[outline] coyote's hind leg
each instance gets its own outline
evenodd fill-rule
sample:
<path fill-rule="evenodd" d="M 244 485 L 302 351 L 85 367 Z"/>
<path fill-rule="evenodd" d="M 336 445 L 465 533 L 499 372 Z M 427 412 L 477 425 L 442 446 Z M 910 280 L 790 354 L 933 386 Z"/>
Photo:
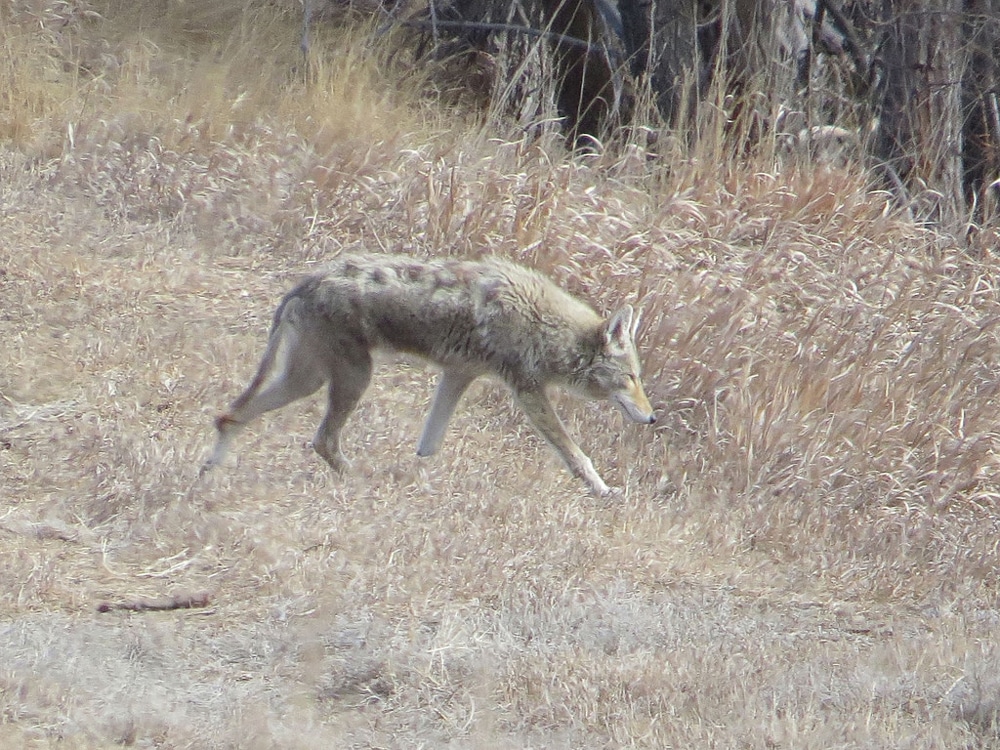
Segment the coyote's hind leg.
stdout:
<path fill-rule="evenodd" d="M 328 391 L 328 408 L 313 441 L 314 449 L 338 474 L 350 468 L 350 464 L 341 451 L 340 440 L 341 430 L 367 388 L 371 378 L 373 366 L 370 354 L 366 351 L 360 350 L 342 358 L 334 364 L 330 371 L 331 376 Z"/>

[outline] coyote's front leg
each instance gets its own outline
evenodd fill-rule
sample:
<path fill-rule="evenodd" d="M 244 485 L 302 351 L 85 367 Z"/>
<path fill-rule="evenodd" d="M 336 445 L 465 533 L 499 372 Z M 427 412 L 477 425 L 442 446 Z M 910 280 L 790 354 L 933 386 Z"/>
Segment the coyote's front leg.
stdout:
<path fill-rule="evenodd" d="M 540 389 L 539 391 L 518 391 L 514 396 L 534 426 L 555 449 L 573 474 L 584 481 L 595 495 L 604 497 L 615 493 L 603 480 L 597 472 L 588 456 L 581 450 L 568 433 L 553 407 L 546 393 Z"/>
<path fill-rule="evenodd" d="M 434 397 L 431 410 L 427 418 L 418 446 L 417 455 L 423 457 L 433 455 L 440 447 L 448 424 L 462 395 L 476 376 L 459 371 L 443 370 Z"/>

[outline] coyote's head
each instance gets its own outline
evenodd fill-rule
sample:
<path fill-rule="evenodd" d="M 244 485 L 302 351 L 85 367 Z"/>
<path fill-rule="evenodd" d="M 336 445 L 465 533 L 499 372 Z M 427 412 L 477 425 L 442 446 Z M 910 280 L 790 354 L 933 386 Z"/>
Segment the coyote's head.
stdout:
<path fill-rule="evenodd" d="M 640 377 L 640 364 L 634 338 L 641 317 L 635 315 L 631 306 L 626 305 L 606 322 L 603 329 L 600 349 L 592 364 L 583 372 L 582 390 L 589 396 L 596 399 L 609 399 L 632 421 L 643 424 L 653 424 L 656 420 L 653 409 L 644 391 Z"/>

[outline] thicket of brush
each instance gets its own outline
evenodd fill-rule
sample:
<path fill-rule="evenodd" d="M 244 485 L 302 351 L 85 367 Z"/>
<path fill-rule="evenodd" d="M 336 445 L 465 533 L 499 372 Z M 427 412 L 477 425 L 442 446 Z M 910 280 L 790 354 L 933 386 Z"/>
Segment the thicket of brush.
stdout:
<path fill-rule="evenodd" d="M 985 229 L 970 241 L 908 222 L 858 165 L 821 164 L 774 147 L 733 153 L 722 111 L 703 112 L 694 138 L 620 134 L 597 153 L 569 154 L 555 133 L 520 134 L 497 113 L 469 107 L 446 65 L 428 67 L 363 24 L 318 28 L 308 69 L 299 58 L 294 3 L 80 2 L 8 2 L 0 7 L 1 296 L 0 463 L 6 488 L 0 530 L 13 553 L 0 595 L 5 610 L 0 678 L 3 732 L 19 741 L 195 746 L 206 737 L 217 746 L 306 746 L 336 736 L 351 745 L 664 746 L 668 742 L 800 748 L 858 741 L 873 746 L 994 746 L 993 650 L 972 645 L 986 630 L 997 592 L 998 280 Z M 245 463 L 207 486 L 194 483 L 212 412 L 240 391 L 256 362 L 273 305 L 295 275 L 341 250 L 504 256 L 542 268 L 607 311 L 630 300 L 644 308 L 641 342 L 648 390 L 663 415 L 654 430 L 626 427 L 604 407 L 563 404 L 575 431 L 609 481 L 628 488 L 619 508 L 591 502 L 487 387 L 469 397 L 476 416 L 457 421 L 436 464 L 405 464 L 428 393 L 381 389 L 350 426 L 347 450 L 364 468 L 342 485 L 301 448 L 316 419 L 278 416 L 237 448 Z M 226 704 L 197 699 L 232 718 L 213 734 L 205 714 L 113 719 L 99 699 L 68 698 L 86 678 L 31 682 L 26 672 L 71 662 L 91 646 L 89 597 L 161 582 L 213 588 L 233 632 L 221 651 L 193 619 L 163 642 L 136 625 L 113 631 L 135 664 L 169 681 L 164 663 L 177 658 L 193 673 L 174 688 L 228 684 Z M 934 638 L 912 620 L 874 654 L 893 667 L 864 666 L 873 653 L 845 639 L 824 647 L 823 624 L 801 663 L 788 655 L 788 627 L 810 629 L 794 611 L 802 601 L 904 621 L 920 608 L 971 608 Z M 312 666 L 283 683 L 250 681 L 242 694 L 228 665 L 279 664 L 305 634 Z M 733 587 L 761 591 L 781 614 L 750 617 L 728 598 Z M 268 707 L 266 732 L 238 704 L 246 697 Z M 309 621 L 295 632 L 282 631 L 276 608 Z M 427 377 L 404 370 L 388 378 L 411 389 Z M 283 703 L 307 683 L 317 704 Z"/>

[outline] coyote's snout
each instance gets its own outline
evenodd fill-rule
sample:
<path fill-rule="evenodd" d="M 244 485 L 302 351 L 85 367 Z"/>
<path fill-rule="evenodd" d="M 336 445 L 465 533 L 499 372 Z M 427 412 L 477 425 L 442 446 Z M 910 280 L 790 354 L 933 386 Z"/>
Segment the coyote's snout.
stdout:
<path fill-rule="evenodd" d="M 656 419 L 640 380 L 640 365 L 634 341 L 638 318 L 627 305 L 605 321 L 594 310 L 533 270 L 503 261 L 418 260 L 398 255 L 343 256 L 324 272 L 308 277 L 284 297 L 276 312 L 266 350 L 252 383 L 216 421 L 218 441 L 202 472 L 220 463 L 235 432 L 257 417 L 310 394 L 328 383 L 328 408 L 314 440 L 315 450 L 338 472 L 348 467 L 339 442 L 342 428 L 370 382 L 373 350 L 386 350 L 419 356 L 443 368 L 416 453 L 428 457 L 439 449 L 449 420 L 462 394 L 476 377 L 489 374 L 505 382 L 533 424 L 561 456 L 570 470 L 600 496 L 611 491 L 560 422 L 546 392 L 549 386 L 562 386 L 590 398 L 611 400 L 631 421 L 650 425 Z"/>

